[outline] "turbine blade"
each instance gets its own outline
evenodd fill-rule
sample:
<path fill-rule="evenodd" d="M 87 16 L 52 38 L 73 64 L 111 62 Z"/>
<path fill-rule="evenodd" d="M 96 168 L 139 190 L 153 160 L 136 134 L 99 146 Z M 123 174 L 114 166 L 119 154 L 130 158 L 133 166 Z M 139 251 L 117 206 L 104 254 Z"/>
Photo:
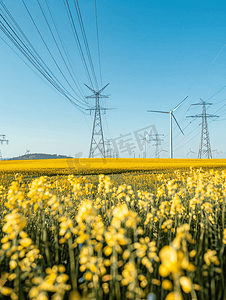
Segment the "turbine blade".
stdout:
<path fill-rule="evenodd" d="M 95 90 L 89 87 L 88 85 L 84 84 L 88 89 L 90 89 L 95 95 Z"/>
<path fill-rule="evenodd" d="M 173 112 L 172 115 L 176 123 L 183 135 L 184 135 L 184 133 L 176 119 L 174 115 L 173 116 Z"/>
<path fill-rule="evenodd" d="M 151 112 L 164 113 L 169 114 L 171 112 L 159 111 L 151 110 L 147 110 L 147 112 Z"/>
<path fill-rule="evenodd" d="M 172 110 L 175 111 L 178 107 L 179 109 L 179 106 L 189 97 L 187 96 Z"/>

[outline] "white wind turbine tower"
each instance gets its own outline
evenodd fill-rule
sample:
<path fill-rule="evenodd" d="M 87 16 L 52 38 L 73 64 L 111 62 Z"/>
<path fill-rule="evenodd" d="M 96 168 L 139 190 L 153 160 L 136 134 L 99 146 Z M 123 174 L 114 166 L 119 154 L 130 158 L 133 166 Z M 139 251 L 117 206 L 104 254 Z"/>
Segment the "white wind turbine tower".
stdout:
<path fill-rule="evenodd" d="M 188 154 L 191 159 L 191 154 L 196 154 L 196 152 L 192 151 L 190 147 L 189 153 L 188 151 L 187 156 Z"/>
<path fill-rule="evenodd" d="M 146 112 L 154 112 L 161 113 L 170 114 L 170 158 L 173 158 L 173 147 L 172 130 L 172 118 L 174 119 L 176 123 L 183 135 L 184 135 L 184 133 L 179 125 L 179 124 L 176 119 L 173 113 L 174 111 L 178 109 L 181 104 L 186 100 L 188 96 L 184 98 L 173 110 L 167 112 L 165 111 L 161 111 L 149 110 Z"/>
<path fill-rule="evenodd" d="M 144 142 L 144 148 L 145 148 L 144 152 L 143 157 L 146 158 L 146 147 L 147 139 L 152 129 L 148 130 L 150 131 L 145 135 L 146 136 L 138 140 L 143 140 Z"/>
<path fill-rule="evenodd" d="M 144 153 L 144 158 L 146 158 L 147 154 L 146 146 L 147 140 L 149 136 L 150 132 L 152 130 L 151 128 L 144 138 L 141 139 L 144 140 L 144 144 L 145 148 Z"/>

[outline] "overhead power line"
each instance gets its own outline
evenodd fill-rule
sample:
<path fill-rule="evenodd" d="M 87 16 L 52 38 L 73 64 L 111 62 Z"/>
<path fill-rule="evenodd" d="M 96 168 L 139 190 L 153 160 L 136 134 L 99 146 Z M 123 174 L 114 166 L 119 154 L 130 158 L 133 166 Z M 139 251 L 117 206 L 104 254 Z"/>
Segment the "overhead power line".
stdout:
<path fill-rule="evenodd" d="M 85 30 L 83 21 L 79 5 L 78 0 L 74 0 L 74 4 L 76 9 L 76 11 L 78 18 L 83 39 L 84 42 L 87 55 L 91 70 L 94 80 L 97 91 L 99 89 L 97 80 L 94 68 L 88 43 Z"/>
<path fill-rule="evenodd" d="M 38 52 L 35 46 L 31 42 L 2 0 L 0 0 L 0 28 L 3 33 L 20 54 L 19 57 L 23 60 L 20 55 L 26 59 L 33 70 L 37 70 L 42 77 L 68 101 L 76 107 L 80 111 L 86 114 L 87 110 L 90 106 L 85 98 L 78 80 L 76 76 L 60 34 L 55 20 L 51 10 L 50 3 L 46 0 L 43 2 L 36 0 L 41 13 L 44 19 L 51 36 L 50 40 L 46 40 L 43 35 L 27 4 L 22 0 L 22 3 L 35 29 L 54 65 L 56 70 L 51 69 L 43 58 Z M 93 64 L 89 47 L 79 6 L 78 1 L 74 1 L 77 15 L 81 30 L 82 36 L 84 43 L 84 49 L 82 49 L 81 43 L 76 29 L 74 20 L 68 0 L 62 0 L 65 5 L 67 14 L 72 28 L 72 32 L 74 35 L 84 68 L 92 87 L 94 81 L 96 86 L 98 86 Z M 56 48 L 59 54 L 60 62 L 54 55 L 52 49 L 52 45 Z M 64 72 L 59 62 L 63 63 L 66 69 Z M 87 60 L 91 70 L 90 72 L 86 61 Z M 87 56 L 87 59 L 85 58 L 84 50 Z M 69 81 L 67 74 L 68 74 L 71 81 Z M 46 8 L 44 8 L 44 2 L 46 4 Z M 53 42 L 50 47 L 51 39 Z M 6 44 L 9 44 L 2 38 Z M 10 47 L 15 52 L 11 45 Z"/>
<path fill-rule="evenodd" d="M 60 73 L 66 81 L 68 84 L 72 89 L 73 91 L 73 89 L 67 79 L 59 65 L 53 55 L 45 40 L 42 35 L 37 25 L 28 8 L 24 1 L 25 0 L 22 0 L 22 1 L 27 12 L 38 33 L 49 54 L 53 61 Z M 69 93 L 66 89 L 66 93 L 69 94 Z M 39 1 L 38 2 L 39 4 Z"/>
<path fill-rule="evenodd" d="M 1 17 L 0 22 L 0 28 L 5 35 L 12 43 L 21 53 L 28 61 L 32 66 L 36 68 L 49 83 L 63 96 L 69 101 L 78 109 L 82 111 L 86 108 L 76 103 L 77 99 L 70 94 L 62 85 L 56 77 L 41 58 L 24 33 L 12 16 L 7 9 L 3 11 L 0 7 L 2 13 L 0 16 Z M 4 8 L 5 6 L 1 0 L 0 4 Z"/>
<path fill-rule="evenodd" d="M 79 37 L 78 33 L 76 29 L 75 23 L 70 6 L 68 2 L 68 0 L 64 0 L 64 4 L 69 20 L 75 41 L 78 48 L 81 59 L 87 76 L 90 84 L 94 88 L 90 73 L 88 68 L 84 54 Z"/>
<path fill-rule="evenodd" d="M 67 64 L 62 52 L 55 37 L 52 29 L 51 28 L 50 23 L 49 23 L 46 15 L 39 0 L 37 0 L 37 2 L 44 18 L 50 32 L 55 44 L 60 55 L 68 72 L 69 72 L 70 76 L 72 79 L 76 87 L 78 88 L 77 84 L 74 79 Z M 82 100 L 83 100 L 77 93 L 68 80 L 61 69 L 57 63 L 57 66 L 60 72 L 64 78 L 65 80 L 76 95 Z M 56 61 L 54 58 L 54 62 L 56 63 Z"/>
<path fill-rule="evenodd" d="M 48 10 L 53 24 L 59 40 L 64 53 L 67 61 L 69 65 L 68 69 L 71 70 L 70 73 L 71 77 L 73 81 L 77 87 L 82 97 L 83 98 L 84 98 L 84 94 L 83 94 L 81 86 L 76 75 L 73 67 L 72 64 L 71 60 L 67 52 L 67 50 L 62 39 L 59 31 L 58 28 L 57 24 L 53 16 L 50 5 L 49 5 L 47 0 L 45 0 L 46 5 Z"/>
<path fill-rule="evenodd" d="M 97 40 L 98 52 L 99 68 L 100 75 L 101 87 L 102 85 L 102 72 L 101 67 L 100 52 L 100 48 L 99 35 L 98 24 L 97 9 L 97 1 L 95 0 L 95 8 L 96 22 L 96 26 Z"/>

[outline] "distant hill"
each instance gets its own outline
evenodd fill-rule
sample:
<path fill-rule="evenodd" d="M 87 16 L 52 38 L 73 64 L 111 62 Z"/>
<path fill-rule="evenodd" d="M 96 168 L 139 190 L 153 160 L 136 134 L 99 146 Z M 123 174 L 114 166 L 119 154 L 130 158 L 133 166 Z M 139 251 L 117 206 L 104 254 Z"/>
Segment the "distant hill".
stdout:
<path fill-rule="evenodd" d="M 68 156 L 63 155 L 51 154 L 37 153 L 33 153 L 31 154 L 26 154 L 21 156 L 15 157 L 8 159 L 9 160 L 27 160 L 44 159 L 58 159 L 69 158 L 73 158 Z"/>

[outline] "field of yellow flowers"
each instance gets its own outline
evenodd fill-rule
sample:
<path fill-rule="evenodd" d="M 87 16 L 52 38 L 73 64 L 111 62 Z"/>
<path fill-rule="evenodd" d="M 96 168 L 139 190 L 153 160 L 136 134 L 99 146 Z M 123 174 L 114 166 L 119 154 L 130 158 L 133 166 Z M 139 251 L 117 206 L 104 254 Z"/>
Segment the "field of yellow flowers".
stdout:
<path fill-rule="evenodd" d="M 209 169 L 192 168 L 185 170 L 160 170 L 153 172 L 149 171 L 104 175 L 77 176 L 72 174 L 49 176 L 28 176 L 26 172 L 14 174 L 0 174 L 0 202 L 1 208 L 0 221 L 0 295 L 1 299 L 61 300 L 65 299 L 76 300 L 121 300 L 128 299 L 139 300 L 226 299 L 226 223 L 225 218 L 226 190 L 226 170 L 222 165 L 221 169 Z"/>
<path fill-rule="evenodd" d="M 198 168 L 202 167 L 209 168 L 226 168 L 226 159 L 172 159 L 134 158 L 68 158 L 66 159 L 51 159 L 29 160 L 10 160 L 0 161 L 0 173 L 7 173 L 9 174 L 21 172 L 32 175 L 54 175 L 75 174 L 79 175 L 96 174 L 109 174 L 136 171 L 169 170 L 193 168 Z"/>

